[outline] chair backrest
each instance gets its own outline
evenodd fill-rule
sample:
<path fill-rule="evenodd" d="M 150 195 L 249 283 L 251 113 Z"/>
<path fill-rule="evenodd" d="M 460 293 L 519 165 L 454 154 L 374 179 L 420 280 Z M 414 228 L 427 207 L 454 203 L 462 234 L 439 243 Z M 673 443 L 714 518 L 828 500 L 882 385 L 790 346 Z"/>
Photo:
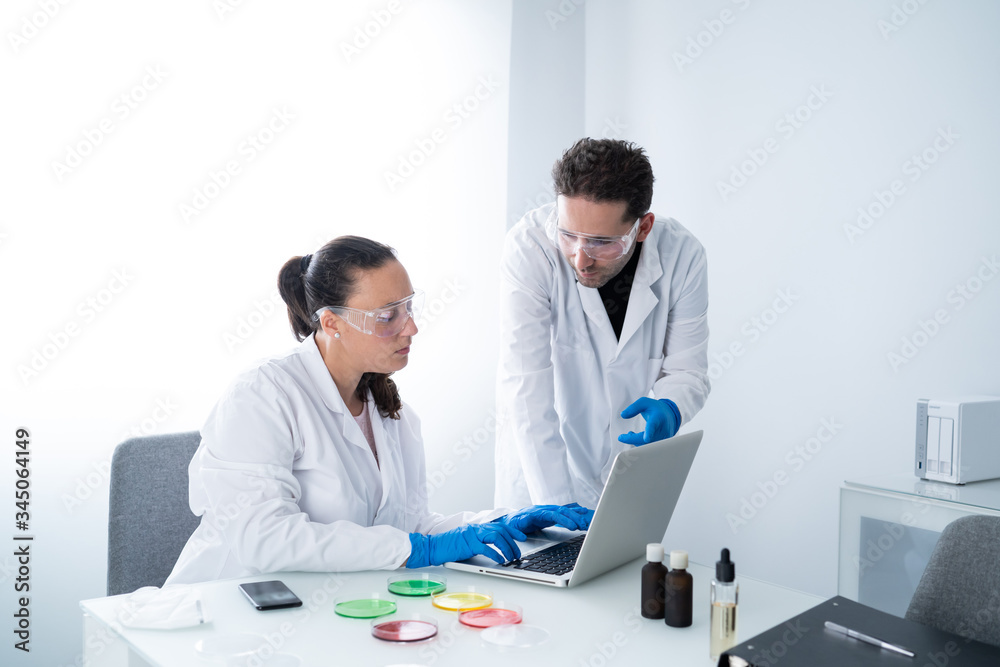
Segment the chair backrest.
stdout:
<path fill-rule="evenodd" d="M 201 520 L 191 512 L 188 500 L 188 466 L 200 442 L 200 432 L 192 432 L 133 438 L 120 443 L 114 451 L 111 467 L 108 536 L 108 571 L 107 594 L 112 595 L 131 592 L 143 586 L 161 586 L 169 575 L 183 547 Z"/>
<path fill-rule="evenodd" d="M 916 622 L 996 646 L 1000 646 L 1000 516 L 973 515 L 960 518 L 947 525 L 936 545 L 907 610 L 905 618 Z"/>

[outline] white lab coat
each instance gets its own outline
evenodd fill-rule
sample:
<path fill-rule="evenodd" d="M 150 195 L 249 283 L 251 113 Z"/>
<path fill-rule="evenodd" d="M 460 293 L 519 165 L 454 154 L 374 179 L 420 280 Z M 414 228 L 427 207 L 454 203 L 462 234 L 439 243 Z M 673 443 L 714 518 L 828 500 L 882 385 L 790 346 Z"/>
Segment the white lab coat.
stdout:
<path fill-rule="evenodd" d="M 497 382 L 496 504 L 517 507 L 537 503 L 565 504 L 574 501 L 591 508 L 596 506 L 615 456 L 628 446 L 617 441 L 620 433 L 645 430 L 644 418 L 622 420 L 619 412 L 641 396 L 674 400 L 685 424 L 703 407 L 711 387 L 707 376 L 708 304 L 706 252 L 696 238 L 674 219 L 656 220 L 642 247 L 619 342 L 616 338 L 598 289 L 580 286 L 568 261 L 546 236 L 544 224 L 555 203 L 527 213 L 506 235 L 501 265 L 500 320 L 501 346 Z"/>
<path fill-rule="evenodd" d="M 182 552 L 166 583 L 187 583 L 281 571 L 351 571 L 399 568 L 410 554 L 409 532 L 436 533 L 503 515 L 501 510 L 445 516 L 428 511 L 423 448 L 418 418 L 405 404 L 399 420 L 381 417 L 370 395 L 367 403 L 381 468 L 376 463 L 369 445 L 341 397 L 312 335 L 287 355 L 270 360 L 237 378 L 210 414 L 202 430 L 202 441 L 189 467 L 191 510 L 203 519 Z"/>

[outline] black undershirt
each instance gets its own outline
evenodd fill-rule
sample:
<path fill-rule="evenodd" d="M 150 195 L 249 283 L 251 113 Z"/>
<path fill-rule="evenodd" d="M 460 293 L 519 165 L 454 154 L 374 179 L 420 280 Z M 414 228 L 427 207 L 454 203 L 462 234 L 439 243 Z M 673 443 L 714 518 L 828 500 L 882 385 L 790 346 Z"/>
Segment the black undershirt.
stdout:
<path fill-rule="evenodd" d="M 617 339 L 619 340 L 625 319 L 629 297 L 639 261 L 642 243 L 637 242 L 632 256 L 620 272 L 603 286 L 598 288 L 600 295 Z"/>

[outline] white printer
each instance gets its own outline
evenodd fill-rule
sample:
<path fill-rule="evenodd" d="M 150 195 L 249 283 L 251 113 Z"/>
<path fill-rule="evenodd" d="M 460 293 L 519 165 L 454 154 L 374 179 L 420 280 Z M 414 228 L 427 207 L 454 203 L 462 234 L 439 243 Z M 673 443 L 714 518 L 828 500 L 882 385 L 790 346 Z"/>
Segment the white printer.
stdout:
<path fill-rule="evenodd" d="M 917 414 L 915 464 L 914 472 L 917 476 L 928 480 L 958 484 L 1000 477 L 1000 398 L 987 396 L 970 396 L 953 399 L 917 399 Z"/>

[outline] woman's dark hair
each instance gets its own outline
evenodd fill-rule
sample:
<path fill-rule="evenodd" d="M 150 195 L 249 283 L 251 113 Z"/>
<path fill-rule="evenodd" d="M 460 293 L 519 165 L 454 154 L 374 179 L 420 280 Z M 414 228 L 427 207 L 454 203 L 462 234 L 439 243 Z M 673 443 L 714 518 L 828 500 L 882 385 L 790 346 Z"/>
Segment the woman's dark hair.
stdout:
<path fill-rule="evenodd" d="M 313 322 L 312 315 L 323 306 L 344 306 L 355 292 L 360 272 L 379 268 L 396 259 L 395 252 L 391 247 L 365 238 L 354 236 L 341 236 L 330 241 L 312 255 L 291 258 L 283 265 L 278 278 L 278 290 L 287 307 L 291 329 L 299 341 L 303 341 L 320 327 L 319 322 Z M 354 394 L 365 403 L 369 388 L 381 416 L 398 419 L 402 404 L 395 384 L 387 373 L 364 373 Z"/>
<path fill-rule="evenodd" d="M 553 165 L 552 174 L 556 194 L 568 197 L 581 197 L 594 202 L 612 202 L 623 201 L 627 203 L 626 218 L 622 221 L 631 225 L 634 220 L 646 214 L 651 206 L 654 179 L 651 164 L 644 150 L 636 144 L 620 140 L 583 138 L 563 153 L 562 157 Z"/>

